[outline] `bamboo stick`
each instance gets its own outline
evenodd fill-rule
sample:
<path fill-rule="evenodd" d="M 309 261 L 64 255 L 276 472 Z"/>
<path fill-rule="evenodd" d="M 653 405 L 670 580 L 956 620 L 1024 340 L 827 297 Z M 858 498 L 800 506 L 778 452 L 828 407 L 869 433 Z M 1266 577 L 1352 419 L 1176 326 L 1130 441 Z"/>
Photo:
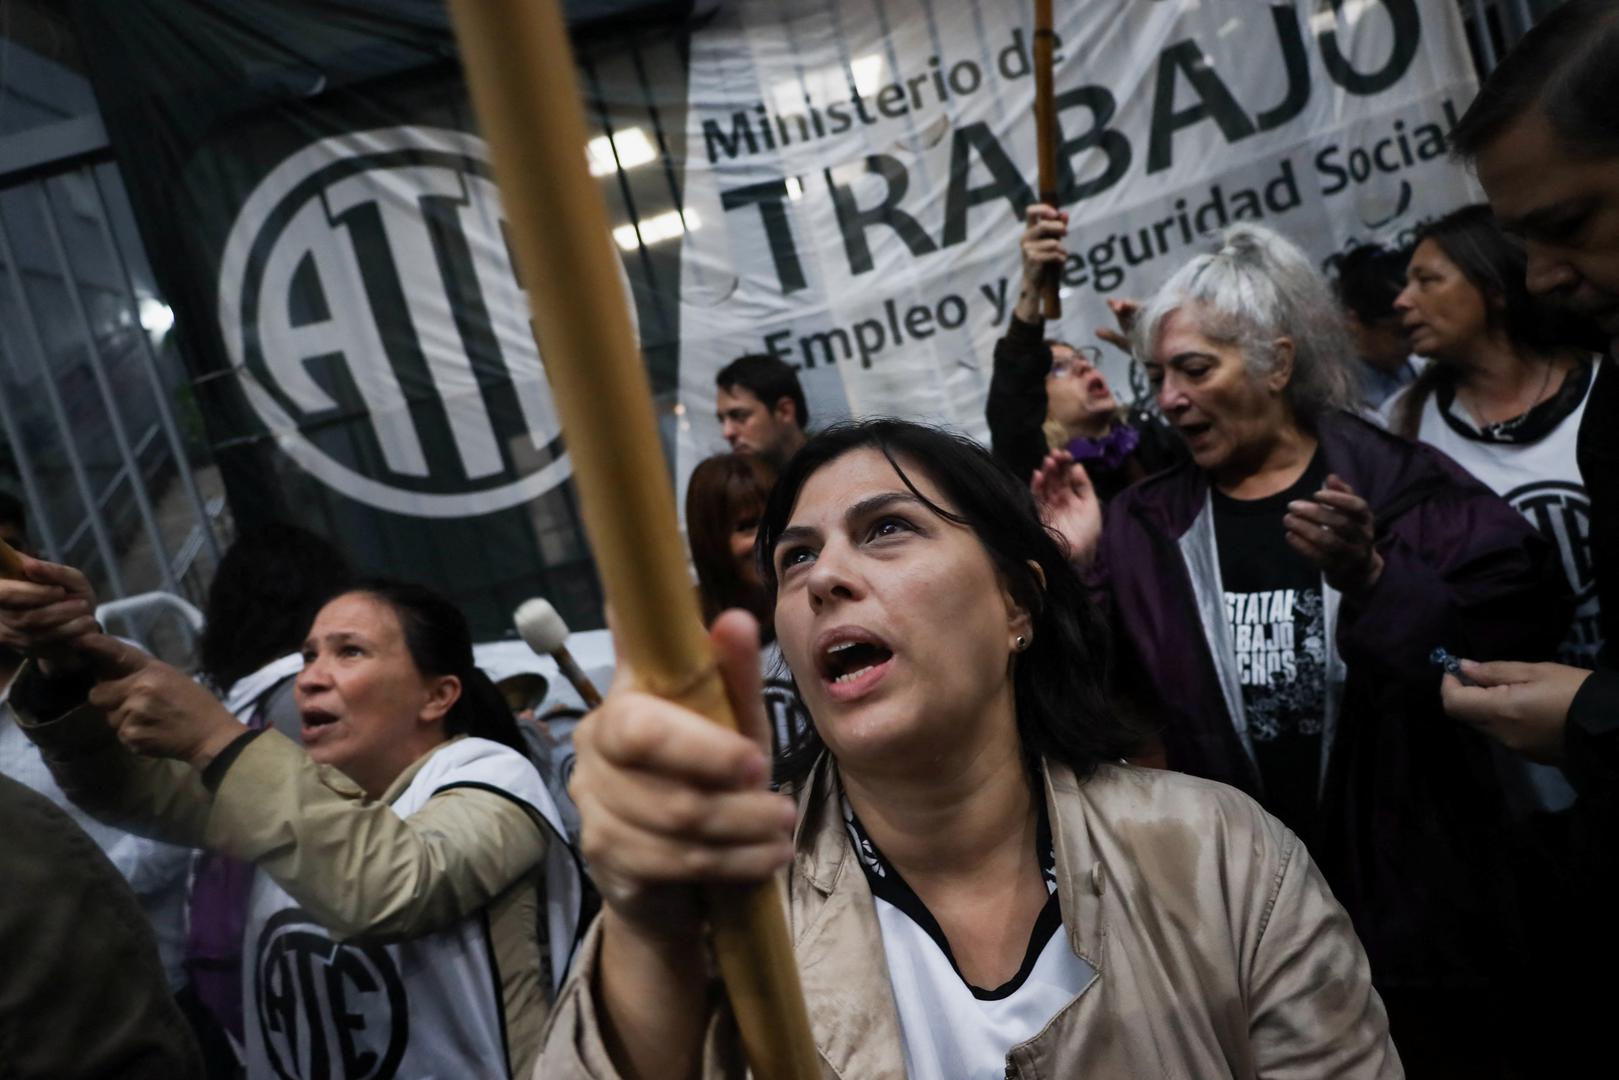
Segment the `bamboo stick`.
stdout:
<path fill-rule="evenodd" d="M 1057 169 L 1058 136 L 1054 99 L 1054 63 L 1055 39 L 1053 17 L 1053 0 L 1035 0 L 1035 26 L 1032 44 L 1035 85 L 1039 201 L 1058 210 Z M 1052 267 L 1045 274 L 1041 296 L 1041 315 L 1045 320 L 1061 319 L 1062 310 L 1059 292 L 1060 268 Z"/>
<path fill-rule="evenodd" d="M 450 5 L 475 110 L 488 143 L 521 273 L 581 498 L 586 527 L 610 605 L 621 659 L 632 667 L 644 689 L 735 727 L 680 550 L 675 504 L 656 427 L 649 382 L 633 336 L 603 200 L 585 165 L 586 129 L 566 28 L 557 0 L 451 0 Z M 708 908 L 718 962 L 754 1074 L 762 1080 L 811 1080 L 820 1074 L 777 881 L 754 887 L 708 889 Z"/>

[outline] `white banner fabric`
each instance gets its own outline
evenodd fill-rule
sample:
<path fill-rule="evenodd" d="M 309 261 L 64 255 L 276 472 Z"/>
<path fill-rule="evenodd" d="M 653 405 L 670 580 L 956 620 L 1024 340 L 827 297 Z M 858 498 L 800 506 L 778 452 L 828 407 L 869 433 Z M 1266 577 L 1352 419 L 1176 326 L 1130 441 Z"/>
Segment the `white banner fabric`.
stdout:
<path fill-rule="evenodd" d="M 946 424 L 987 441 L 983 412 L 993 349 L 1017 296 L 1022 208 L 1036 196 L 1030 4 L 907 0 L 734 0 L 692 38 L 681 294 L 679 486 L 700 458 L 725 450 L 714 416 L 714 372 L 741 353 L 773 352 L 799 367 L 814 427 L 851 416 L 894 415 Z M 1423 221 L 1481 197 L 1469 174 L 1447 157 L 1445 135 L 1477 90 L 1464 32 L 1453 0 L 1127 0 L 1058 2 L 1055 80 L 1066 177 L 1060 201 L 1072 216 L 1062 321 L 1047 328 L 1052 336 L 1083 343 L 1110 320 L 1106 299 L 1144 296 L 1207 242 L 1203 234 L 1238 220 L 1260 220 L 1297 240 L 1319 261 L 1357 241 L 1398 241 Z M 1107 349 L 1104 366 L 1121 400 L 1132 398 L 1127 357 Z"/>

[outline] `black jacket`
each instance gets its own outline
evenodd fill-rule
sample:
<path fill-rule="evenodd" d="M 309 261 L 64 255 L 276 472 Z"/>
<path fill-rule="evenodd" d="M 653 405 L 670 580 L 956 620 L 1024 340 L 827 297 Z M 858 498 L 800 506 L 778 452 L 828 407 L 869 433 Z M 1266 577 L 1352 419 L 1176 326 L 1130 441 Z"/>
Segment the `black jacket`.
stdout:
<path fill-rule="evenodd" d="M 1044 381 L 1051 365 L 1051 352 L 1044 340 L 1044 323 L 1026 323 L 1014 316 L 994 351 L 994 368 L 985 411 L 994 456 L 1022 481 L 1028 481 L 1049 450 L 1042 428 L 1048 407 Z M 1133 482 L 1174 465 L 1187 457 L 1183 442 L 1162 421 L 1140 406 L 1131 406 L 1125 421 L 1141 432 L 1141 440 L 1134 452 L 1117 469 L 1106 469 L 1093 462 L 1086 463 L 1088 474 L 1100 497 L 1104 502 Z"/>

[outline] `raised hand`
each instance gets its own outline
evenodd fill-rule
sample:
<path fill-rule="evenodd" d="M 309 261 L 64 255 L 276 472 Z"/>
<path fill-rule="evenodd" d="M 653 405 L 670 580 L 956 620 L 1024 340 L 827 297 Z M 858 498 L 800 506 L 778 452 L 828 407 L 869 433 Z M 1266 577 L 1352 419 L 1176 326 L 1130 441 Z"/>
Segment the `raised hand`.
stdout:
<path fill-rule="evenodd" d="M 1040 320 L 1040 296 L 1047 272 L 1060 272 L 1069 254 L 1064 243 L 1068 230 L 1068 214 L 1044 204 L 1037 203 L 1027 206 L 1025 213 L 1025 228 L 1020 239 L 1021 265 L 1021 286 L 1014 313 L 1021 322 L 1032 323 Z"/>
<path fill-rule="evenodd" d="M 88 579 L 78 569 L 19 555 L 23 578 L 0 578 L 0 643 L 37 660 L 44 674 L 81 669 L 84 663 L 73 648 L 77 639 L 100 630 L 95 620 L 96 598 Z"/>
<path fill-rule="evenodd" d="M 201 769 L 245 730 L 214 696 L 191 677 L 135 647 L 98 632 L 84 637 L 76 643 L 77 653 L 94 668 L 98 682 L 89 695 L 89 705 L 105 714 L 120 741 L 132 751 L 148 756 L 179 759 Z"/>
<path fill-rule="evenodd" d="M 1045 525 L 1058 536 L 1070 561 L 1086 567 L 1094 561 L 1102 530 L 1102 506 L 1084 466 L 1076 462 L 1067 450 L 1058 450 L 1048 454 L 1031 479 L 1031 489 Z"/>
<path fill-rule="evenodd" d="M 694 712 L 637 690 L 627 664 L 621 662 L 603 705 L 586 716 L 575 733 L 576 766 L 569 788 L 581 816 L 580 845 L 610 913 L 637 934 L 649 939 L 697 938 L 701 925 L 697 885 L 712 882 L 762 881 L 790 862 L 795 809 L 790 799 L 767 790 L 769 730 L 763 707 L 757 623 L 751 616 L 733 610 L 717 619 L 710 634 L 733 709 L 747 735 L 727 730 Z"/>
<path fill-rule="evenodd" d="M 1346 482 L 1332 474 L 1312 499 L 1290 502 L 1283 520 L 1288 543 L 1321 569 L 1328 584 L 1346 595 L 1353 595 L 1372 588 L 1380 578 L 1384 563 L 1375 546 L 1375 519 L 1369 506 Z"/>
<path fill-rule="evenodd" d="M 1130 336 L 1141 307 L 1138 301 L 1127 299 L 1109 299 L 1107 304 L 1114 317 L 1117 324 L 1116 328 L 1103 327 L 1096 330 L 1096 335 L 1099 339 L 1120 349 L 1127 354 L 1133 354 Z"/>

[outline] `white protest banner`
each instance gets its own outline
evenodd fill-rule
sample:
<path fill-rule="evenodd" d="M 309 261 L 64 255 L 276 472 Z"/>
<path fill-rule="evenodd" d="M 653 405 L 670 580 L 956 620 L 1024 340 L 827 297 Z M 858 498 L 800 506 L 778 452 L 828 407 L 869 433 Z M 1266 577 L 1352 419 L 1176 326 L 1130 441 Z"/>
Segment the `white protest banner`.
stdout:
<path fill-rule="evenodd" d="M 1016 299 L 1022 209 L 1033 197 L 1035 161 L 1029 3 L 947 3 L 940 0 L 734 0 L 692 37 L 681 293 L 679 483 L 701 457 L 725 449 L 713 417 L 713 374 L 741 353 L 772 352 L 800 368 L 814 425 L 849 416 L 889 414 L 941 422 L 987 439 L 983 413 L 992 350 Z M 1422 221 L 1480 197 L 1468 174 L 1448 158 L 1444 137 L 1477 88 L 1458 12 L 1451 0 L 1131 0 L 1058 2 L 1055 76 L 1065 208 L 1072 214 L 1062 320 L 1047 332 L 1077 343 L 1110 322 L 1106 299 L 1145 295 L 1205 242 L 1202 234 L 1238 220 L 1258 220 L 1286 232 L 1320 260 L 1356 241 L 1397 239 Z M 1127 359 L 1111 352 L 1106 369 L 1124 399 Z"/>

